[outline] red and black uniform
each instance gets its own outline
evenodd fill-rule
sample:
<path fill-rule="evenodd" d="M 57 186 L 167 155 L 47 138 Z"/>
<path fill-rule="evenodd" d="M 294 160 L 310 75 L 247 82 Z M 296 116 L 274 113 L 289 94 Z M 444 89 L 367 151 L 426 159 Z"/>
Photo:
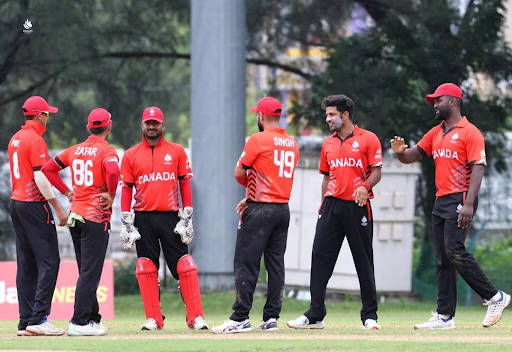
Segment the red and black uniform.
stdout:
<path fill-rule="evenodd" d="M 335 133 L 324 141 L 322 148 L 319 172 L 329 178 L 325 198 L 320 208 L 312 253 L 311 276 L 310 280 L 311 302 L 310 308 L 305 314 L 312 323 L 322 320 L 326 314 L 325 299 L 326 287 L 331 276 L 343 242 L 346 236 L 350 247 L 359 279 L 362 303 L 361 318 L 363 323 L 368 319 L 377 320 L 377 302 L 373 258 L 373 217 L 369 199 L 373 199 L 373 191 L 369 189 L 367 205 L 362 207 L 355 203 L 354 190 L 363 185 L 368 188 L 367 179 L 371 173 L 372 168 L 382 167 L 382 155 L 381 144 L 375 134 L 355 126 L 353 132 L 343 140 Z"/>
<path fill-rule="evenodd" d="M 238 229 L 234 262 L 236 301 L 233 307 L 234 311 L 230 319 L 237 321 L 248 319 L 253 300 L 253 296 L 259 274 L 261 257 L 264 255 L 265 266 L 268 273 L 268 287 L 267 300 L 263 313 L 263 320 L 266 321 L 271 318 L 279 318 L 282 305 L 282 291 L 284 284 L 284 260 L 290 216 L 288 204 L 293 182 L 294 173 L 299 157 L 299 149 L 296 141 L 286 133 L 284 129 L 273 126 L 251 136 L 245 146 L 237 166 L 247 170 L 247 188 L 246 192 L 247 208 L 242 214 Z"/>
<path fill-rule="evenodd" d="M 427 132 L 415 147 L 424 157 L 433 156 L 436 169 L 436 200 L 432 214 L 433 240 L 438 268 L 438 307 L 437 312 L 441 314 L 454 315 L 457 301 L 457 271 L 461 275 L 471 288 L 484 299 L 491 299 L 498 291 L 486 276 L 472 254 L 466 252 L 464 244 L 467 234 L 467 228 L 459 228 L 457 222 L 459 213 L 465 202 L 472 171 L 474 165 L 486 165 L 485 142 L 482 134 L 477 127 L 470 123 L 465 116 L 453 128 L 446 130 L 444 121 Z M 474 201 L 473 210 L 477 212 L 478 198 Z"/>
<path fill-rule="evenodd" d="M 44 316 L 50 314 L 51 302 L 56 283 L 60 261 L 57 236 L 53 217 L 49 204 L 38 189 L 34 179 L 34 171 L 38 171 L 48 159 L 48 153 L 46 144 L 42 136 L 46 130 L 41 124 L 32 120 L 27 120 L 24 126 L 11 138 L 8 147 L 12 186 L 12 195 L 10 203 L 10 213 L 16 235 L 17 277 L 17 286 L 20 316 L 18 330 L 24 330 L 29 325 L 37 325 L 42 321 Z"/>
<path fill-rule="evenodd" d="M 182 243 L 180 236 L 174 233 L 173 231 L 179 219 L 177 211 L 180 207 L 179 196 L 180 191 L 185 206 L 191 206 L 191 196 L 189 180 L 193 176 L 189 161 L 184 149 L 181 145 L 167 141 L 161 136 L 158 144 L 151 148 L 144 136 L 142 142 L 126 151 L 123 157 L 121 165 L 121 177 L 123 185 L 121 204 L 122 211 L 130 211 L 132 199 L 132 188 L 135 187 L 134 203 L 135 219 L 134 223 L 141 235 L 141 239 L 135 242 L 138 257 L 150 258 L 159 269 L 160 244 L 169 268 L 174 278 L 178 280 L 177 265 L 179 259 L 188 252 L 188 246 Z"/>
<path fill-rule="evenodd" d="M 83 222 L 76 219 L 73 225 L 69 227 L 74 246 L 79 272 L 79 276 L 76 287 L 74 313 L 71 322 L 76 325 L 86 325 L 92 322 L 100 323 L 101 319 L 96 293 L 101 276 L 110 234 L 110 220 L 112 209 L 104 210 L 100 203 L 100 194 L 105 193 L 115 194 L 119 177 L 118 158 L 115 148 L 109 145 L 104 139 L 97 136 L 91 135 L 87 140 L 69 148 L 44 165 L 43 170 L 52 184 L 63 193 L 65 186 L 58 175 L 58 170 L 70 167 L 72 184 L 74 194 L 71 206 L 71 214 L 75 213 L 83 217 Z"/>

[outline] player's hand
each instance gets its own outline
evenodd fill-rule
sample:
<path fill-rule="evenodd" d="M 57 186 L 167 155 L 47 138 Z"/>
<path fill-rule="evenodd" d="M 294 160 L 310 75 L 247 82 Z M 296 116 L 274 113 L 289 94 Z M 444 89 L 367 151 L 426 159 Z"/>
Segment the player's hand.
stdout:
<path fill-rule="evenodd" d="M 180 235 L 182 243 L 186 244 L 188 245 L 192 240 L 194 236 L 194 232 L 192 220 L 193 211 L 193 207 L 186 207 L 178 210 L 178 215 L 180 219 L 174 228 L 174 232 L 179 235 Z"/>
<path fill-rule="evenodd" d="M 69 189 L 63 194 L 68 198 L 69 202 L 72 202 L 73 201 L 74 191 Z"/>
<path fill-rule="evenodd" d="M 134 225 L 134 220 L 135 214 L 131 212 L 121 212 L 121 222 L 122 222 L 120 235 L 121 245 L 124 250 L 128 250 L 132 248 L 136 240 L 139 240 L 141 237 L 137 229 Z"/>
<path fill-rule="evenodd" d="M 236 209 L 237 214 L 241 215 L 243 212 L 247 207 L 247 198 L 244 198 L 237 204 Z"/>
<path fill-rule="evenodd" d="M 395 154 L 400 154 L 404 153 L 408 146 L 405 142 L 403 138 L 398 136 L 395 136 L 394 138 L 390 140 L 391 146 L 392 149 Z"/>
<path fill-rule="evenodd" d="M 354 197 L 355 201 L 358 205 L 362 207 L 363 206 L 366 204 L 368 196 L 368 191 L 365 186 L 359 186 L 359 187 L 355 189 L 354 193 L 351 195 Z"/>
<path fill-rule="evenodd" d="M 68 218 L 68 214 L 65 213 L 64 210 L 60 209 L 55 211 L 58 219 L 58 226 L 66 226 L 67 224 Z"/>
<path fill-rule="evenodd" d="M 107 210 L 112 207 L 113 201 L 114 203 L 114 198 L 115 196 L 110 195 L 110 194 L 106 192 L 98 195 L 98 196 L 100 199 L 100 204 L 103 208 L 103 210 Z"/>
<path fill-rule="evenodd" d="M 471 222 L 473 217 L 473 206 L 469 205 L 467 204 L 468 203 L 464 204 L 459 213 L 457 223 L 458 221 L 458 227 L 461 228 L 467 228 Z"/>

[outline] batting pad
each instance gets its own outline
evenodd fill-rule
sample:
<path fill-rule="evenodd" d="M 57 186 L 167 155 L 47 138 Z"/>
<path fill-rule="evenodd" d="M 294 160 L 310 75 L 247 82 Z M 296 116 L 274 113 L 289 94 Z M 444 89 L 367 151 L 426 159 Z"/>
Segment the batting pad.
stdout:
<path fill-rule="evenodd" d="M 191 255 L 188 254 L 181 257 L 177 264 L 177 270 L 179 277 L 180 288 L 186 308 L 187 316 L 187 324 L 189 328 L 194 328 L 194 319 L 199 316 L 204 318 L 203 314 L 198 277 L 198 271 L 195 263 Z"/>
<path fill-rule="evenodd" d="M 146 317 L 146 319 L 151 318 L 155 319 L 157 326 L 163 327 L 164 323 L 160 305 L 159 291 L 158 274 L 155 264 L 148 258 L 141 257 L 137 260 L 136 267 L 136 275 L 139 285 Z"/>

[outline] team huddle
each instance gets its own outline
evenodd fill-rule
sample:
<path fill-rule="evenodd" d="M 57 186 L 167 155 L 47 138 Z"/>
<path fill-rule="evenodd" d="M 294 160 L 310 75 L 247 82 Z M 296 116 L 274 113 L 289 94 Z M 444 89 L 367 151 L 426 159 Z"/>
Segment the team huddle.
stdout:
<path fill-rule="evenodd" d="M 195 331 L 210 329 L 203 314 L 197 268 L 187 246 L 194 238 L 192 195 L 190 179 L 194 176 L 183 146 L 164 140 L 165 116 L 158 107 L 147 107 L 142 114 L 142 142 L 126 151 L 120 163 L 116 150 L 106 142 L 112 129 L 111 113 L 98 107 L 90 112 L 87 125 L 89 138 L 50 159 L 43 136 L 50 114 L 59 112 L 41 97 L 32 96 L 24 104 L 25 125 L 11 139 L 8 146 L 12 186 L 10 212 L 16 235 L 17 272 L 16 280 L 19 305 L 18 336 L 54 335 L 85 336 L 107 335 L 96 296 L 109 240 L 112 208 L 118 185 L 122 185 L 121 200 L 121 243 L 124 250 L 135 247 L 138 256 L 135 275 L 139 285 L 146 318 L 140 330 L 158 330 L 164 327 L 158 280 L 159 258 L 162 251 L 172 276 L 176 279 L 185 305 L 187 326 Z M 510 295 L 494 287 L 472 255 L 464 247 L 468 227 L 477 209 L 479 190 L 486 160 L 483 134 L 461 114 L 463 94 L 458 86 L 446 82 L 424 99 L 434 107 L 439 125 L 433 128 L 412 148 L 408 148 L 403 138 L 396 136 L 390 141 L 392 149 L 402 163 L 411 163 L 432 155 L 436 168 L 436 200 L 432 215 L 433 240 L 438 270 L 438 293 L 437 310 L 427 322 L 415 325 L 414 329 L 454 329 L 457 271 L 488 306 L 482 325 L 487 328 L 498 322 L 511 299 Z M 355 103 L 344 94 L 325 97 L 322 103 L 329 129 L 333 132 L 322 144 L 319 172 L 324 176 L 321 185 L 322 196 L 312 251 L 310 285 L 311 301 L 310 310 L 286 325 L 295 329 L 324 329 L 326 287 L 332 275 L 344 238 L 349 242 L 360 285 L 362 306 L 360 317 L 363 329 L 379 330 L 373 255 L 373 217 L 370 201 L 373 197 L 373 189 L 381 179 L 382 149 L 378 136 L 353 124 Z M 240 216 L 234 256 L 234 280 L 236 295 L 232 316 L 222 324 L 211 328 L 214 334 L 252 331 L 249 316 L 263 256 L 268 276 L 268 292 L 262 320 L 257 330 L 276 331 L 281 311 L 285 276 L 284 262 L 290 217 L 288 205 L 299 155 L 298 143 L 279 126 L 282 107 L 277 99 L 266 97 L 249 111 L 256 113 L 259 131 L 248 139 L 234 170 L 235 180 L 246 189 L 246 195 L 235 207 Z M 76 287 L 74 311 L 66 330 L 56 327 L 48 320 L 60 262 L 55 222 L 49 204 L 54 208 L 58 225 L 69 227 L 74 246 L 79 275 Z M 52 186 L 68 198 L 72 205 L 67 215 L 55 197 Z M 58 172 L 67 167 L 71 169 L 72 189 L 62 181 Z"/>

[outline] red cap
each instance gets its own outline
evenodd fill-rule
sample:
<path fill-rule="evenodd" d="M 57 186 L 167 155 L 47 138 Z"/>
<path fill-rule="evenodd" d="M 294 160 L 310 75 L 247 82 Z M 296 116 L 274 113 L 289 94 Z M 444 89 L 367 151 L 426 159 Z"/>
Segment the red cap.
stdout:
<path fill-rule="evenodd" d="M 58 113 L 58 108 L 50 106 L 45 99 L 39 96 L 32 96 L 25 101 L 22 108 L 24 115 L 36 115 L 40 112 Z"/>
<path fill-rule="evenodd" d="M 440 85 L 433 94 L 430 94 L 425 97 L 425 99 L 428 103 L 433 104 L 435 98 L 445 95 L 455 97 L 462 99 L 463 99 L 463 93 L 461 89 L 456 85 L 452 83 L 445 83 L 441 85 Z"/>
<path fill-rule="evenodd" d="M 280 102 L 276 99 L 271 97 L 265 97 L 259 101 L 258 105 L 250 108 L 250 112 L 260 112 L 265 115 L 274 116 L 280 116 L 282 111 L 282 107 Z"/>
<path fill-rule="evenodd" d="M 144 111 L 142 115 L 142 122 L 150 120 L 154 120 L 159 122 L 162 123 L 164 122 L 164 116 L 161 110 L 157 107 L 149 107 L 144 110 Z"/>
<path fill-rule="evenodd" d="M 92 110 L 88 117 L 88 127 L 91 128 L 100 128 L 111 124 L 112 120 L 111 119 L 111 114 L 106 110 L 102 108 L 97 108 L 93 110 Z"/>

